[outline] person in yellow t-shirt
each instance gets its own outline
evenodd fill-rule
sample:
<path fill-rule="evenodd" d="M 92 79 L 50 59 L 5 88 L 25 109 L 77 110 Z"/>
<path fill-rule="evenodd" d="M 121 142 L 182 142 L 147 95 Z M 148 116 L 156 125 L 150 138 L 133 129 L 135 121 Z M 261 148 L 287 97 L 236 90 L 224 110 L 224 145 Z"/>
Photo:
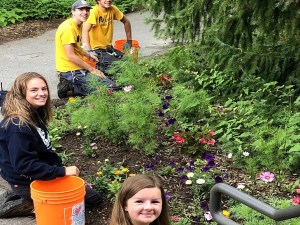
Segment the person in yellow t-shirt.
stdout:
<path fill-rule="evenodd" d="M 103 72 L 86 63 L 83 58 L 85 56 L 97 62 L 99 61 L 95 55 L 91 54 L 83 49 L 81 40 L 82 32 L 82 23 L 88 19 L 91 6 L 85 0 L 78 0 L 71 6 L 72 17 L 66 20 L 60 24 L 56 32 L 55 38 L 56 60 L 56 68 L 59 73 L 59 77 L 60 81 L 58 85 L 58 94 L 59 98 L 63 98 L 71 96 L 84 96 L 95 90 L 88 86 L 88 80 L 93 79 L 98 76 L 96 79 L 109 87 L 115 87 L 114 82 L 108 79 Z"/>
<path fill-rule="evenodd" d="M 123 55 L 123 53 L 113 48 L 112 44 L 113 36 L 114 24 L 114 20 L 120 21 L 124 24 L 124 28 L 126 35 L 127 41 L 124 46 L 124 48 L 132 48 L 132 39 L 131 24 L 129 20 L 116 6 L 112 4 L 112 0 L 96 0 L 96 5 L 91 8 L 89 18 L 84 22 L 82 32 L 82 42 L 87 51 L 94 55 L 98 56 L 100 63 L 100 67 L 102 71 L 106 72 L 106 71 L 113 61 L 119 60 Z"/>

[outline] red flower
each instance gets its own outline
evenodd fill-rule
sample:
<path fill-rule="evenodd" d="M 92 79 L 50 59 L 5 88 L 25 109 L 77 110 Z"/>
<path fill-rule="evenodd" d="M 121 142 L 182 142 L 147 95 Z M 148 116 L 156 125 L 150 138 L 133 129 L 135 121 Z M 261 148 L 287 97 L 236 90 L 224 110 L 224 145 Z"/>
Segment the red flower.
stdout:
<path fill-rule="evenodd" d="M 199 139 L 199 142 L 203 144 L 206 144 L 207 142 L 207 140 L 203 137 Z"/>
<path fill-rule="evenodd" d="M 210 145 L 214 145 L 216 141 L 214 140 L 216 139 L 212 139 L 208 140 L 207 144 Z"/>
<path fill-rule="evenodd" d="M 172 140 L 173 138 L 176 142 L 177 143 L 181 143 L 185 142 L 185 139 L 180 136 L 180 134 L 174 134 L 176 135 L 172 136 Z"/>
<path fill-rule="evenodd" d="M 107 93 L 110 95 L 112 95 L 113 91 L 112 89 L 109 89 Z"/>
<path fill-rule="evenodd" d="M 212 130 L 209 130 L 209 135 L 212 136 L 214 135 L 214 130 L 210 129 Z"/>

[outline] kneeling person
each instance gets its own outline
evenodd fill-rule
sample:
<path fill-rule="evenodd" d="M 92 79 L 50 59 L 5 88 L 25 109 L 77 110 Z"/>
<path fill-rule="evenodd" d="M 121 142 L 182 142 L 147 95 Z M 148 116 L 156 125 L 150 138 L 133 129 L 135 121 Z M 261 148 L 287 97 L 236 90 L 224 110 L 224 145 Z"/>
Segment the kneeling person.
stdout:
<path fill-rule="evenodd" d="M 70 96 L 83 96 L 95 91 L 88 86 L 88 81 L 95 78 L 92 76 L 97 76 L 97 80 L 111 88 L 115 88 L 115 84 L 105 76 L 103 72 L 86 63 L 83 58 L 85 56 L 91 60 L 98 62 L 98 58 L 84 50 L 81 43 L 81 31 L 83 22 L 87 20 L 91 6 L 86 1 L 78 0 L 73 4 L 71 9 L 72 13 L 72 17 L 66 20 L 58 27 L 55 38 L 56 52 L 56 68 L 59 73 L 58 95 L 61 99 Z"/>
<path fill-rule="evenodd" d="M 132 39 L 131 24 L 129 20 L 116 6 L 112 4 L 112 1 L 102 0 L 96 0 L 96 5 L 92 7 L 89 18 L 83 23 L 82 38 L 83 36 L 83 44 L 88 51 L 92 54 L 97 55 L 100 60 L 100 63 L 97 63 L 102 71 L 108 74 L 107 70 L 108 70 L 112 63 L 121 59 L 124 53 L 113 48 L 112 44 L 114 28 L 114 20 L 120 21 L 124 24 L 124 28 L 127 40 L 124 47 L 130 49 L 132 46 Z"/>

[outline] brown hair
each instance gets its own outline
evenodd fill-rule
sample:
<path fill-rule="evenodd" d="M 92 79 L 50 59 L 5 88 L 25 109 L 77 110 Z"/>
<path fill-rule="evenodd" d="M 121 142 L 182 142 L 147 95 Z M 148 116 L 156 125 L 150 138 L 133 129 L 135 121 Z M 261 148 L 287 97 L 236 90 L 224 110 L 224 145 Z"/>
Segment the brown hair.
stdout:
<path fill-rule="evenodd" d="M 129 178 L 125 180 L 117 194 L 115 202 L 113 208 L 109 225 L 133 225 L 128 214 L 125 210 L 126 205 L 128 200 L 138 192 L 145 188 L 152 188 L 156 187 L 160 189 L 161 193 L 162 201 L 162 210 L 160 215 L 155 221 L 150 224 L 153 225 L 170 225 L 168 207 L 164 190 L 162 186 L 162 182 L 157 176 L 146 174 L 141 174 Z"/>
<path fill-rule="evenodd" d="M 21 74 L 17 77 L 12 86 L 10 91 L 7 94 L 4 101 L 2 109 L 2 114 L 7 117 L 4 125 L 7 126 L 7 124 L 15 118 L 18 118 L 20 123 L 19 125 L 24 125 L 25 123 L 29 124 L 33 126 L 38 126 L 40 122 L 40 118 L 46 126 L 50 120 L 52 116 L 51 103 L 49 87 L 47 82 L 45 78 L 41 75 L 35 72 L 29 72 Z M 41 108 L 35 109 L 26 99 L 27 85 L 29 81 L 36 78 L 38 78 L 44 81 L 48 89 L 48 98 L 45 105 L 40 107 Z"/>

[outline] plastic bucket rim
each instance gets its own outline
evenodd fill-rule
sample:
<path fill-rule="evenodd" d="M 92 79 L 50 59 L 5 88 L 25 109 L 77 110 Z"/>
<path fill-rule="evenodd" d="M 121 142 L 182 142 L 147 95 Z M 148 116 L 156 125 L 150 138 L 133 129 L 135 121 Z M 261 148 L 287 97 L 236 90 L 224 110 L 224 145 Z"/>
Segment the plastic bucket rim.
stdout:
<path fill-rule="evenodd" d="M 33 187 L 34 185 L 34 183 L 42 181 L 42 182 L 46 182 L 48 181 L 40 180 L 35 180 L 32 182 L 31 182 L 30 186 L 30 190 L 34 192 L 41 193 L 54 193 L 52 194 L 64 193 L 73 192 L 73 191 L 81 189 L 84 185 L 84 180 L 81 178 L 74 176 L 69 176 L 76 179 L 77 179 L 81 182 L 83 183 L 78 187 L 70 190 L 64 191 L 44 191 L 38 190 Z M 49 180 L 52 181 L 54 180 Z"/>

